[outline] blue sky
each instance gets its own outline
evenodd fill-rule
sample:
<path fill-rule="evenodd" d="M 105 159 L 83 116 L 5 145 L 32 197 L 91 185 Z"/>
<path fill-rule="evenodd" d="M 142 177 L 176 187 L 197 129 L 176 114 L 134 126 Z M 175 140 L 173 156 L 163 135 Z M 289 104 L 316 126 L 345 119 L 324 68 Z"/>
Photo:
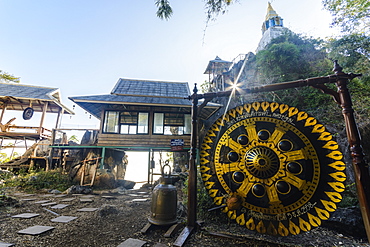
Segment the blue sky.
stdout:
<path fill-rule="evenodd" d="M 209 61 L 217 56 L 230 61 L 241 53 L 254 52 L 262 35 L 261 26 L 266 14 L 267 1 L 255 0 L 241 0 L 230 7 L 225 15 L 220 16 L 206 28 L 204 4 L 202 0 L 170 0 L 174 12 L 172 18 L 166 22 L 156 17 L 154 0 L 147 1 L 107 0 L 0 0 L 1 13 L 0 18 L 1 31 L 0 48 L 0 69 L 21 78 L 21 84 L 27 84 L 60 88 L 64 104 L 71 108 L 73 104 L 66 97 L 109 93 L 119 78 L 146 79 L 189 82 L 192 90 L 193 83 L 202 84 L 207 78 L 203 73 Z M 337 34 L 337 30 L 329 28 L 331 20 L 330 14 L 323 9 L 320 0 L 274 0 L 271 5 L 284 20 L 284 26 L 295 32 L 322 38 Z M 76 109 L 77 116 L 62 120 L 65 125 L 80 124 L 97 124 L 96 120 L 87 118 L 82 110 Z"/>

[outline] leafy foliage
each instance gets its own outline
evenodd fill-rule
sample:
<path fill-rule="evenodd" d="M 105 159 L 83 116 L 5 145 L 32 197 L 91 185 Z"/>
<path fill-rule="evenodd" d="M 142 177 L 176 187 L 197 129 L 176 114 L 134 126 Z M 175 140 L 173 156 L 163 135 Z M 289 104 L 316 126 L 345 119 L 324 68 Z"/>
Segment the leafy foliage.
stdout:
<path fill-rule="evenodd" d="M 232 4 L 233 0 L 205 0 L 205 6 L 207 14 L 207 22 L 216 18 L 219 14 L 223 14 L 226 13 L 226 10 L 228 6 Z M 167 0 L 157 0 L 155 3 L 157 7 L 157 17 L 168 20 L 172 15 L 173 13 L 172 7 L 170 6 L 170 2 Z"/>
<path fill-rule="evenodd" d="M 370 84 L 370 37 L 362 34 L 350 34 L 337 39 L 329 39 L 326 44 L 328 52 L 328 56 L 332 59 L 338 60 L 339 64 L 344 68 L 344 71 L 350 71 L 354 73 L 362 73 L 363 75 L 361 81 L 366 84 Z"/>
<path fill-rule="evenodd" d="M 302 37 L 290 31 L 287 31 L 282 35 L 272 40 L 268 46 L 263 50 L 257 53 L 256 58 L 259 75 L 259 81 L 266 84 L 307 78 L 315 76 L 326 75 L 330 71 L 331 67 L 330 61 L 326 57 L 326 52 L 323 48 L 323 41 L 318 39 Z"/>
<path fill-rule="evenodd" d="M 258 81 L 263 84 L 268 84 L 290 81 L 331 74 L 332 62 L 327 58 L 327 54 L 322 40 L 305 37 L 303 37 L 288 30 L 286 33 L 272 40 L 265 50 L 258 52 L 256 56 L 258 75 Z M 269 93 L 266 100 L 270 100 L 284 103 L 289 105 L 293 105 L 314 115 L 319 115 L 323 117 L 327 117 L 327 102 L 331 97 L 322 93 L 317 89 L 307 87 L 283 90 Z"/>
<path fill-rule="evenodd" d="M 11 179 L 14 175 L 14 174 L 8 171 L 0 171 L 0 181 L 3 182 L 5 180 Z"/>
<path fill-rule="evenodd" d="M 343 208 L 348 207 L 350 207 L 358 205 L 359 202 L 357 196 L 355 183 L 351 183 L 353 184 L 346 185 L 346 189 L 343 193 L 343 199 L 338 205 L 338 206 Z"/>
<path fill-rule="evenodd" d="M 344 32 L 349 33 L 360 33 L 369 34 L 370 30 L 369 28 L 370 26 L 370 2 L 367 0 L 323 0 L 323 4 L 325 9 L 329 10 L 333 15 L 333 26 L 340 26 Z"/>
<path fill-rule="evenodd" d="M 261 81 L 265 83 L 271 83 L 302 79 L 318 76 L 324 76 L 332 73 L 332 60 L 337 60 L 342 67 L 344 72 L 361 73 L 363 76 L 359 79 L 354 79 L 348 86 L 351 92 L 353 102 L 359 127 L 362 131 L 365 137 L 370 130 L 370 84 L 370 37 L 360 34 L 354 34 L 348 35 L 338 38 L 332 38 L 326 41 L 319 40 L 300 36 L 291 32 L 289 32 L 273 40 L 267 48 L 256 55 L 259 76 Z M 268 99 L 293 105 L 313 115 L 321 121 L 325 123 L 329 123 L 339 129 L 343 128 L 343 119 L 341 114 L 332 114 L 340 111 L 340 107 L 335 104 L 327 104 L 332 101 L 331 96 L 322 93 L 316 89 L 308 87 L 303 88 L 285 90 L 272 92 L 268 95 Z M 335 85 L 326 85 L 336 91 Z"/>
<path fill-rule="evenodd" d="M 13 152 L 13 155 L 11 157 L 7 155 L 9 154 L 2 152 L 0 154 L 0 163 L 5 163 L 10 161 L 11 160 L 16 158 L 20 156 L 17 152 Z"/>
<path fill-rule="evenodd" d="M 9 74 L 8 73 L 1 70 L 0 71 L 0 82 L 11 82 L 18 83 L 20 82 L 20 78 Z"/>
<path fill-rule="evenodd" d="M 365 154 L 370 154 L 370 37 L 363 34 L 349 34 L 336 39 L 331 39 L 327 41 L 326 45 L 329 57 L 333 59 L 337 59 L 339 63 L 343 68 L 344 72 L 360 73 L 363 75 L 359 78 L 356 78 L 349 83 L 348 87 L 350 91 L 355 112 L 356 121 L 362 136 L 362 142 Z"/>
<path fill-rule="evenodd" d="M 71 186 L 71 182 L 67 174 L 63 174 L 58 171 L 41 171 L 37 172 L 33 172 L 24 174 L 18 174 L 20 175 L 5 180 L 2 186 L 5 187 L 16 187 L 27 192 L 34 192 L 43 189 L 56 189 L 60 191 L 64 191 Z"/>
<path fill-rule="evenodd" d="M 155 3 L 158 9 L 157 10 L 157 17 L 159 17 L 161 19 L 165 19 L 167 20 L 172 16 L 173 12 L 172 8 L 168 0 L 157 0 Z"/>
<path fill-rule="evenodd" d="M 220 14 L 225 14 L 228 6 L 231 5 L 232 1 L 233 0 L 205 0 L 206 4 L 205 4 L 207 12 L 207 20 L 213 20 Z"/>
<path fill-rule="evenodd" d="M 282 42 L 284 43 L 272 44 L 268 49 L 260 51 L 257 57 L 257 61 L 263 80 L 268 83 L 292 80 L 295 78 L 300 77 L 300 74 L 304 74 L 305 64 L 304 66 L 305 61 L 300 59 L 299 49 L 294 45 L 287 42 Z"/>
<path fill-rule="evenodd" d="M 67 140 L 70 141 L 77 143 L 81 143 L 80 142 L 77 136 L 76 135 L 73 135 Z"/>

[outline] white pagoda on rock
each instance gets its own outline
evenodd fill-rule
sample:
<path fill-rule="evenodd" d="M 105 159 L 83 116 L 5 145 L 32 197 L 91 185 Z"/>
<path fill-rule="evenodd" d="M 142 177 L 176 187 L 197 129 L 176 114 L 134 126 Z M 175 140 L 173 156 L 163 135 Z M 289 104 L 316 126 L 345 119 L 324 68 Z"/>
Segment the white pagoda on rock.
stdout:
<path fill-rule="evenodd" d="M 283 26 L 283 20 L 276 12 L 272 7 L 270 2 L 269 1 L 266 17 L 264 23 L 263 21 L 262 30 L 262 37 L 258 45 L 256 52 L 263 50 L 271 41 L 273 39 L 283 34 L 285 30 L 289 30 L 287 28 Z"/>

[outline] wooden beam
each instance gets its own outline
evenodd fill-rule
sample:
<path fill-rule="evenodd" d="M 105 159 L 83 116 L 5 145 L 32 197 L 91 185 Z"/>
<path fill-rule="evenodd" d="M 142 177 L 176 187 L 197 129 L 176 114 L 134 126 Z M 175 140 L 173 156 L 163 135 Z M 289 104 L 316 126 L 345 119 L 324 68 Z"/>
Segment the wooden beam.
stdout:
<path fill-rule="evenodd" d="M 180 247 L 182 247 L 192 232 L 194 228 L 195 227 L 187 226 L 186 226 L 180 234 L 176 240 L 173 244 L 173 246 Z"/>
<path fill-rule="evenodd" d="M 62 108 L 60 108 L 58 112 L 57 118 L 56 122 L 55 129 L 58 129 L 60 127 L 61 119 L 64 113 L 64 109 Z"/>
<path fill-rule="evenodd" d="M 40 122 L 39 131 L 38 133 L 41 134 L 41 131 L 43 126 L 46 113 L 48 105 L 48 103 L 49 102 L 45 101 L 43 107 L 43 111 Z"/>
<path fill-rule="evenodd" d="M 0 117 L 0 123 L 2 123 L 2 120 L 6 109 L 7 105 L 8 104 L 4 103 Z"/>

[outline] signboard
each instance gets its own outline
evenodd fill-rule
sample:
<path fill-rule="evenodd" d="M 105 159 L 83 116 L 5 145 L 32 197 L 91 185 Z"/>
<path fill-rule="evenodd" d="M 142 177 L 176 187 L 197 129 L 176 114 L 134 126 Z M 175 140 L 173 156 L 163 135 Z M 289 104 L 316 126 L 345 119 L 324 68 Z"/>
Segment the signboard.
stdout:
<path fill-rule="evenodd" d="M 183 149 L 184 144 L 184 140 L 182 139 L 171 139 L 171 151 L 182 151 Z"/>

